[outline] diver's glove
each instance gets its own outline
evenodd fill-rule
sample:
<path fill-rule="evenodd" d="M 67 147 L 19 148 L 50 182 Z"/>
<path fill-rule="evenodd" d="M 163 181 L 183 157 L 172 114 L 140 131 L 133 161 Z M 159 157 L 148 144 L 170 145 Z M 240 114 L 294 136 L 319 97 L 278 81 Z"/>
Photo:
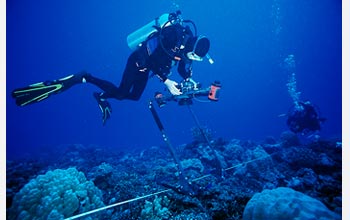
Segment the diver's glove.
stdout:
<path fill-rule="evenodd" d="M 164 81 L 164 85 L 165 84 L 172 95 L 180 95 L 182 94 L 180 90 L 177 87 L 178 83 L 174 81 L 167 79 Z"/>
<path fill-rule="evenodd" d="M 112 111 L 112 109 L 110 103 L 105 99 L 101 97 L 103 94 L 104 93 L 99 93 L 95 92 L 94 95 L 94 96 L 98 103 L 100 109 L 102 113 L 102 121 L 104 126 L 105 124 L 107 119 L 109 119 L 111 115 Z"/>

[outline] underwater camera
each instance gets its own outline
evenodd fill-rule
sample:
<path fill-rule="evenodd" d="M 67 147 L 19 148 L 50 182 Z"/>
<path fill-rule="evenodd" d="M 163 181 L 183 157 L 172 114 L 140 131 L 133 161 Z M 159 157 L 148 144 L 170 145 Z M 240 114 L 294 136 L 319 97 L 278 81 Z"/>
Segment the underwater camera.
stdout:
<path fill-rule="evenodd" d="M 189 80 L 185 80 L 181 82 L 178 86 L 179 90 L 183 93 L 180 95 L 165 95 L 160 92 L 156 92 L 154 97 L 159 107 L 163 107 L 168 101 L 174 101 L 178 102 L 179 105 L 189 105 L 193 104 L 193 99 L 195 98 L 202 97 L 206 97 L 211 101 L 218 101 L 221 87 L 221 83 L 218 81 L 214 81 L 209 87 L 205 88 L 201 88 L 201 84 L 195 82 L 191 79 Z"/>

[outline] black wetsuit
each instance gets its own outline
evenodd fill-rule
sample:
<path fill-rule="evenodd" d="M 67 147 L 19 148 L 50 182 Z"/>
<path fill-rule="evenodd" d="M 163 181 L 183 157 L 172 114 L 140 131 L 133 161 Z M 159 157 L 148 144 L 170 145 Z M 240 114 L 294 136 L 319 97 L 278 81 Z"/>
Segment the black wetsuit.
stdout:
<path fill-rule="evenodd" d="M 162 29 L 162 46 L 159 41 L 159 31 L 142 43 L 142 46 L 135 50 L 129 57 L 120 83 L 119 87 L 108 81 L 97 78 L 89 74 L 85 75 L 84 77 L 88 83 L 92 83 L 104 91 L 103 92 L 100 97 L 104 99 L 113 98 L 120 100 L 126 99 L 135 100 L 139 100 L 144 90 L 148 80 L 150 71 L 164 82 L 166 80 L 172 66 L 178 65 L 177 69 L 180 75 L 185 79 L 191 77 L 192 71 L 192 61 L 188 59 L 185 54 L 193 49 L 188 46 L 186 48 L 186 42 L 189 46 L 189 40 L 193 35 L 188 27 L 184 27 L 179 24 L 175 24 Z M 180 47 L 184 44 L 185 48 Z"/>

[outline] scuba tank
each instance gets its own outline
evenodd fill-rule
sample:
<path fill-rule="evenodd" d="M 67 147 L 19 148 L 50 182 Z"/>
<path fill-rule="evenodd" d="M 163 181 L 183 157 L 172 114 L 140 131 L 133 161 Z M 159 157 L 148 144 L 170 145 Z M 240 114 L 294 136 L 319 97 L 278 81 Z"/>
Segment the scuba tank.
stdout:
<path fill-rule="evenodd" d="M 127 41 L 128 47 L 132 50 L 134 50 L 152 34 L 156 32 L 156 31 L 164 26 L 169 20 L 169 13 L 166 13 L 156 18 L 147 24 L 142 27 L 131 33 L 127 36 Z M 168 25 L 172 24 L 171 23 L 170 21 L 167 25 Z"/>

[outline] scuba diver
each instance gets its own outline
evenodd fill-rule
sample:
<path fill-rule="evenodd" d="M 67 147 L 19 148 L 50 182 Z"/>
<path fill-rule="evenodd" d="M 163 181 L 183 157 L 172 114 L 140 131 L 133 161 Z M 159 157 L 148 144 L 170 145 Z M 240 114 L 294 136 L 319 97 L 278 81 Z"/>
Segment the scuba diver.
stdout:
<path fill-rule="evenodd" d="M 293 105 L 289 110 L 288 114 L 283 114 L 280 116 L 287 116 L 287 124 L 290 130 L 295 133 L 307 134 L 307 133 L 319 131 L 321 128 L 321 123 L 327 119 L 319 117 L 318 109 L 309 101 L 301 102 L 300 99 L 301 92 L 297 90 L 296 67 L 296 63 L 294 54 L 290 54 L 284 59 L 283 66 L 288 76 L 288 80 L 286 85 L 288 90 L 288 92 L 293 101 Z"/>
<path fill-rule="evenodd" d="M 320 118 L 318 113 L 316 110 L 315 106 L 312 105 L 310 101 L 302 102 L 300 101 L 292 107 L 288 113 L 287 125 L 292 132 L 297 133 L 306 134 L 310 132 L 319 131 L 321 128 L 321 123 L 325 121 L 327 119 L 323 118 Z"/>
<path fill-rule="evenodd" d="M 56 80 L 42 82 L 30 85 L 24 88 L 20 88 L 13 91 L 12 95 L 16 100 L 16 104 L 20 106 L 24 106 L 42 101 L 51 95 L 60 93 L 80 83 L 90 83 L 95 85 L 100 88 L 103 92 L 95 92 L 93 95 L 97 101 L 102 113 L 102 121 L 104 125 L 111 115 L 112 109 L 107 99 L 112 98 L 119 100 L 129 99 L 130 100 L 139 100 L 144 90 L 151 72 L 159 78 L 165 85 L 172 95 L 180 95 L 181 93 L 178 87 L 178 83 L 168 78 L 171 68 L 177 65 L 177 70 L 180 76 L 185 80 L 192 81 L 192 61 L 202 61 L 206 56 L 211 64 L 213 62 L 208 53 L 210 45 L 210 41 L 207 37 L 197 34 L 196 28 L 193 22 L 189 20 L 183 20 L 181 17 L 181 12 L 177 11 L 176 13 L 164 14 L 156 19 L 128 36 L 128 46 L 134 50 L 129 57 L 119 86 L 114 85 L 112 82 L 100 79 L 85 71 Z M 190 23 L 194 27 L 195 33 L 193 33 L 189 25 L 185 25 Z"/>

